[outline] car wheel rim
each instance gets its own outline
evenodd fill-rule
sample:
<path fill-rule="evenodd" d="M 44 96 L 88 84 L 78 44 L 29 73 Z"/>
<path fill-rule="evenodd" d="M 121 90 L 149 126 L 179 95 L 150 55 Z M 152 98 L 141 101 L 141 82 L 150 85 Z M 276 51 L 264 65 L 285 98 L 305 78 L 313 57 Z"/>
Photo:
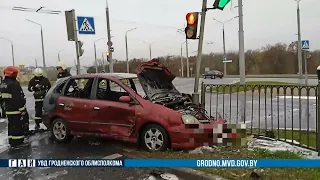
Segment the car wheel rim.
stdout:
<path fill-rule="evenodd" d="M 63 123 L 59 122 L 58 122 L 54 124 L 53 129 L 54 136 L 59 140 L 63 140 L 66 136 L 66 128 Z"/>
<path fill-rule="evenodd" d="M 160 149 L 163 145 L 164 140 L 163 135 L 158 129 L 153 128 L 151 129 L 150 129 L 145 133 L 144 140 L 147 147 L 150 150 L 156 151 Z"/>

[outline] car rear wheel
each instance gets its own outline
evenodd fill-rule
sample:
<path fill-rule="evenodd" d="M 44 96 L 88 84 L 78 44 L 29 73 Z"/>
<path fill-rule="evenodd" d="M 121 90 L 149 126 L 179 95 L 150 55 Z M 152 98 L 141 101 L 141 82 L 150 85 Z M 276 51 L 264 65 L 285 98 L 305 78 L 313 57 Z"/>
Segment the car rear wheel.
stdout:
<path fill-rule="evenodd" d="M 168 148 L 169 144 L 169 139 L 168 135 L 164 129 L 160 126 L 156 124 L 149 124 L 151 125 L 147 125 L 142 132 L 141 137 L 141 141 L 144 148 L 150 151 L 164 151 Z"/>
<path fill-rule="evenodd" d="M 74 137 L 70 134 L 70 130 L 68 128 L 66 121 L 62 119 L 58 118 L 59 119 L 55 119 L 52 124 L 52 135 L 51 135 L 53 139 L 54 140 L 59 143 L 66 143 L 70 142 L 73 138 Z"/>

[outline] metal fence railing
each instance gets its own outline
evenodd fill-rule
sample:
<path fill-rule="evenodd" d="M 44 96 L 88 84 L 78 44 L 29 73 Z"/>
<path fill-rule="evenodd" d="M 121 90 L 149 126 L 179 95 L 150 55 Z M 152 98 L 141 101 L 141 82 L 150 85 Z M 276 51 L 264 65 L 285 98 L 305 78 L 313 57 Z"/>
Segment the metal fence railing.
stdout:
<path fill-rule="evenodd" d="M 310 149 L 317 150 L 317 143 L 318 137 L 317 130 L 318 125 L 317 121 L 318 117 L 317 113 L 319 105 L 317 96 L 318 92 L 318 86 L 288 85 L 228 85 L 208 84 L 202 83 L 201 92 L 201 105 L 207 110 L 210 115 L 215 116 L 219 114 L 230 123 L 247 123 L 247 133 L 263 136 L 275 134 L 273 138 Z"/>

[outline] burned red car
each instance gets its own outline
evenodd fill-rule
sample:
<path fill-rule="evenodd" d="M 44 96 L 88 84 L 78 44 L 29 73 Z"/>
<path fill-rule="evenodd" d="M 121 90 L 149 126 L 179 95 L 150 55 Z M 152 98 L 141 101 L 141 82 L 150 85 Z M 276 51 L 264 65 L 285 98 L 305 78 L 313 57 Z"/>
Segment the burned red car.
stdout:
<path fill-rule="evenodd" d="M 227 139 L 238 138 L 237 133 L 231 130 L 218 133 L 220 126 L 226 122 L 222 120 L 217 121 L 207 115 L 203 109 L 196 105 L 192 104 L 190 95 L 179 92 L 174 86 L 172 81 L 175 77 L 168 69 L 160 64 L 158 60 L 152 60 L 142 64 L 136 70 L 137 74 L 117 73 L 89 74 L 69 77 L 57 81 L 49 91 L 44 100 L 44 117 L 43 122 L 52 133 L 52 138 L 58 142 L 69 142 L 75 135 L 80 136 L 89 135 L 100 136 L 117 139 L 128 142 L 137 143 L 149 150 L 158 151 L 165 150 L 168 148 L 194 148 L 200 146 L 221 143 L 219 139 Z M 144 93 L 145 96 L 139 95 Z"/>

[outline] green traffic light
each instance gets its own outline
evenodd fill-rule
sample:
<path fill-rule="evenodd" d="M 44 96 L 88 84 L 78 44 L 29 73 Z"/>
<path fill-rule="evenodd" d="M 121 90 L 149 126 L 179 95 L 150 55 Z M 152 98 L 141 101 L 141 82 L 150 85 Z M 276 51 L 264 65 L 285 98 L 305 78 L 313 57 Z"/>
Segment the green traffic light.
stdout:
<path fill-rule="evenodd" d="M 224 8 L 230 1 L 231 0 L 220 0 L 219 3 L 218 7 L 220 8 Z"/>
<path fill-rule="evenodd" d="M 218 9 L 223 10 L 225 7 L 231 0 L 215 0 L 214 5 L 213 5 L 215 9 Z"/>

